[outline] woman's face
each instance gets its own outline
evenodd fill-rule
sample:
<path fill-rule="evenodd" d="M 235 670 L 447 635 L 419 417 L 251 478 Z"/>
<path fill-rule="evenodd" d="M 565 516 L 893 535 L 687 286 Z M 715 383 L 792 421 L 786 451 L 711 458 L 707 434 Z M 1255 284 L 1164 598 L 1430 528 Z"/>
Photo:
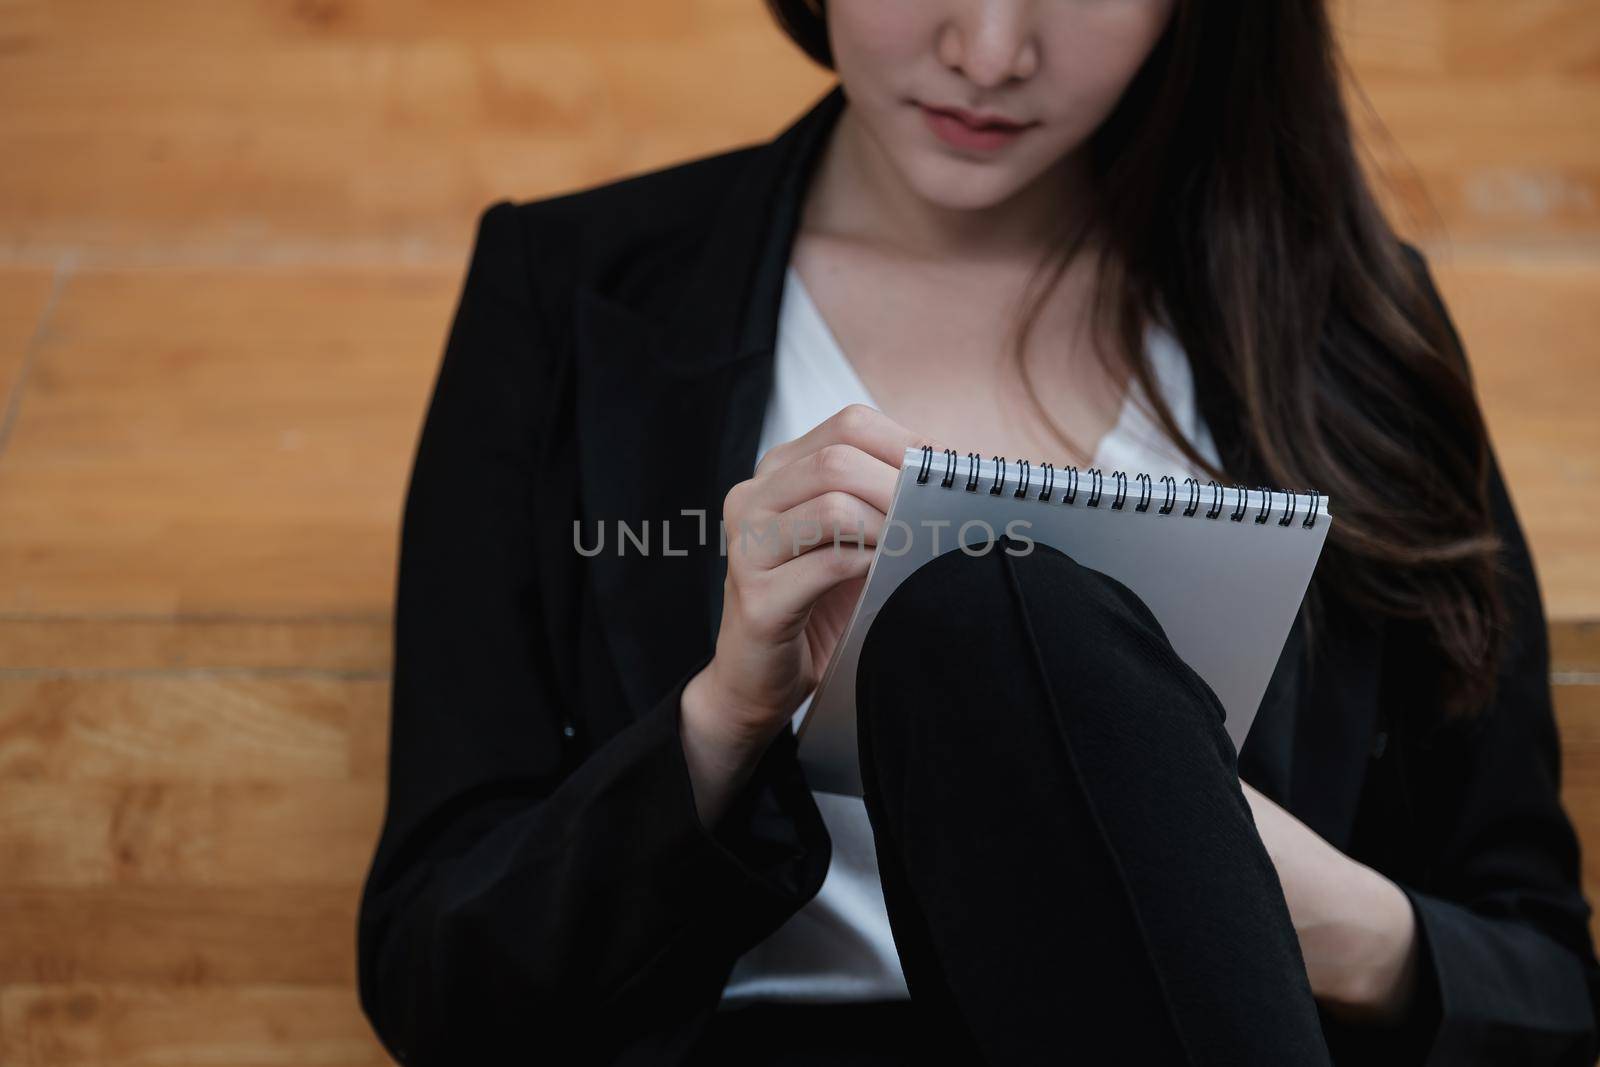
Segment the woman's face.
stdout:
<path fill-rule="evenodd" d="M 1175 0 L 826 0 L 826 11 L 836 70 L 857 120 L 916 194 L 942 207 L 983 209 L 1005 201 L 1081 146 L 1108 116 L 1165 29 Z"/>

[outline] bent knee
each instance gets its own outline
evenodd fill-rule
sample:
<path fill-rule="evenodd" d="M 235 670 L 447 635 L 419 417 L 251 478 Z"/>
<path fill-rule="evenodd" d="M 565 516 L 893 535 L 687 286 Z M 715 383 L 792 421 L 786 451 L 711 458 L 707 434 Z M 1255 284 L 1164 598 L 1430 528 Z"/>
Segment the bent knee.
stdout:
<path fill-rule="evenodd" d="M 1168 641 L 1158 620 L 1139 596 L 1117 579 L 1081 564 L 1063 550 L 1037 541 L 1022 541 L 1002 535 L 991 541 L 949 550 L 918 568 L 890 595 L 877 619 L 896 626 L 914 626 L 929 640 L 969 638 L 975 629 L 1021 610 L 1035 616 L 1045 611 L 1064 621 L 1082 625 L 1085 637 L 1096 636 L 1107 617 L 1114 617 L 1145 631 L 1163 645 Z M 1083 648 L 1085 641 L 1079 640 L 1073 646 Z"/>
<path fill-rule="evenodd" d="M 990 695 L 989 717 L 994 700 L 1008 700 L 1022 678 L 1030 678 L 1045 697 L 1030 704 L 1055 705 L 1054 713 L 1148 745 L 1192 744 L 1198 736 L 1217 739 L 1225 714 L 1210 688 L 1177 654 L 1149 606 L 1122 582 L 1082 564 L 1054 546 L 999 537 L 985 548 L 954 549 L 924 564 L 889 595 L 864 643 L 860 669 L 875 676 L 874 689 L 916 693 L 957 709 Z"/>

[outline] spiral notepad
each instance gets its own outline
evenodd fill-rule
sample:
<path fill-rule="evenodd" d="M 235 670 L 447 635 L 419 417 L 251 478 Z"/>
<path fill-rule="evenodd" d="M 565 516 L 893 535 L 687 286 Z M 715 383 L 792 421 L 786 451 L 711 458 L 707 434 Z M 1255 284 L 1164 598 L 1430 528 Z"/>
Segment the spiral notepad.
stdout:
<path fill-rule="evenodd" d="M 1114 577 L 1140 596 L 1155 615 L 1176 651 L 1211 687 L 1226 711 L 1226 728 L 1236 747 L 1244 743 L 1333 522 L 1327 498 L 1315 492 L 1200 483 L 1196 478 L 1015 462 L 923 447 L 906 451 L 885 529 L 852 618 L 811 699 L 794 716 L 801 761 L 812 789 L 858 797 L 862 792 L 856 748 L 855 673 L 864 637 L 888 597 L 911 573 L 945 551 L 971 550 L 1008 533 L 1059 549 L 1081 564 Z"/>

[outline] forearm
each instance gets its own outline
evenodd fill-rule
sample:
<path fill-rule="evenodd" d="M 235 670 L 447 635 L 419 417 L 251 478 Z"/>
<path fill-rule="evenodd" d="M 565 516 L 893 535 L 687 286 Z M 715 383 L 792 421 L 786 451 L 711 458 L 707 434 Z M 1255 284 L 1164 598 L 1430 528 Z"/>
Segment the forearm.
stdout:
<path fill-rule="evenodd" d="M 1338 851 L 1292 815 L 1245 784 L 1260 835 L 1277 871 L 1299 938 L 1313 992 L 1329 1012 L 1350 1021 L 1397 1021 L 1406 1015 L 1415 992 L 1419 951 L 1415 916 L 1408 898 L 1390 879 Z"/>
<path fill-rule="evenodd" d="M 680 707 L 680 735 L 698 814 L 703 824 L 709 829 L 716 826 L 733 798 L 748 782 L 773 736 L 730 736 L 723 724 L 727 717 L 718 714 L 712 670 L 709 665 L 691 679 L 683 690 Z"/>
<path fill-rule="evenodd" d="M 597 1024 L 617 1038 L 638 1014 L 623 1004 L 683 1002 L 685 1013 L 716 998 L 708 978 L 784 921 L 821 887 L 830 857 L 827 831 L 793 760 L 761 760 L 743 780 L 743 792 L 786 818 L 741 819 L 736 798 L 713 836 L 696 813 L 678 729 L 683 687 L 678 685 L 644 716 L 597 748 L 547 796 L 490 798 L 480 813 L 460 811 L 425 850 L 369 884 L 364 898 L 361 945 L 364 1005 L 390 1047 L 437 1050 L 410 1062 L 459 1062 L 450 1052 L 466 1033 L 511 1042 L 531 1024 L 543 1032 L 591 1032 Z"/>

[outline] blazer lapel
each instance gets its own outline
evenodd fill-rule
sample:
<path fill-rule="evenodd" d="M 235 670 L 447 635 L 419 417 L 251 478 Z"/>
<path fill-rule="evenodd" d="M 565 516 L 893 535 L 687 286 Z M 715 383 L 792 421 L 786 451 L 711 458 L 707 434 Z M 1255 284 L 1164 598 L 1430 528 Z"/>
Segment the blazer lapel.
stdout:
<path fill-rule="evenodd" d="M 575 331 L 581 509 L 585 545 L 604 529 L 604 547 L 587 565 L 621 686 L 635 715 L 643 714 L 691 666 L 714 649 L 726 567 L 720 536 L 721 504 L 731 486 L 751 475 L 770 387 L 782 285 L 811 170 L 845 100 L 837 85 L 777 138 L 750 151 L 740 176 L 722 200 L 713 224 L 690 256 L 662 273 L 671 286 L 652 286 L 632 303 L 590 287 L 578 293 Z M 648 550 L 617 537 L 624 527 L 643 545 L 641 530 L 648 530 Z M 641 291 L 623 282 L 612 291 Z"/>

